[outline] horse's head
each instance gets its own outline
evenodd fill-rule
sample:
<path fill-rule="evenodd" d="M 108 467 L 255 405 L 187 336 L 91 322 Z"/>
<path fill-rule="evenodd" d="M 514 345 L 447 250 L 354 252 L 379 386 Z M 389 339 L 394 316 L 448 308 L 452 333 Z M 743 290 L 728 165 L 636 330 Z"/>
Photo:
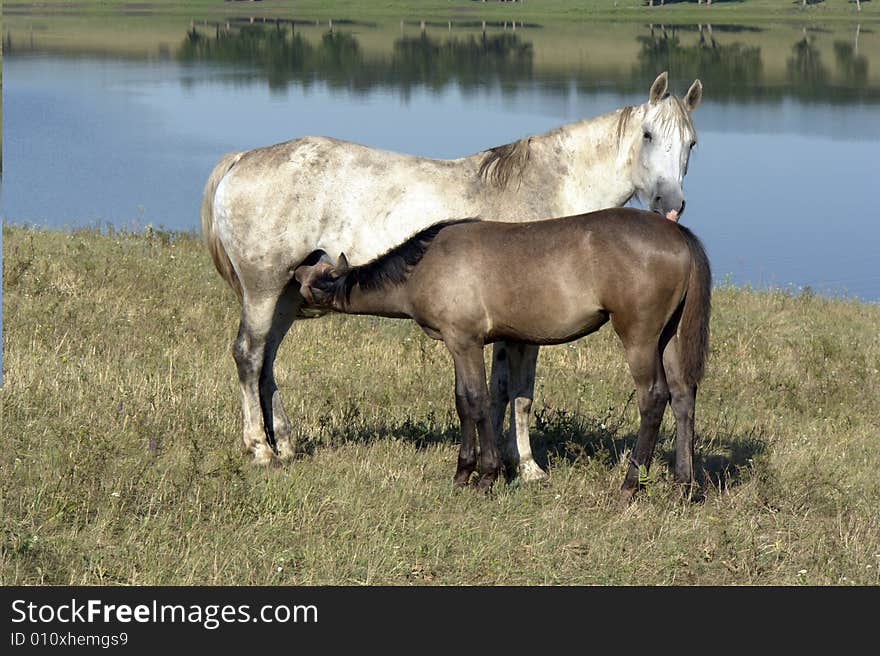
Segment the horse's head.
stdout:
<path fill-rule="evenodd" d="M 340 254 L 338 261 L 335 265 L 325 253 L 314 265 L 301 265 L 294 271 L 294 277 L 300 284 L 300 292 L 307 304 L 314 307 L 333 307 L 337 280 L 344 275 L 350 268 L 347 259 L 344 254 Z"/>
<path fill-rule="evenodd" d="M 656 79 L 650 88 L 649 101 L 632 112 L 631 120 L 640 121 L 633 144 L 633 156 L 632 181 L 638 199 L 653 211 L 675 221 L 683 213 L 685 206 L 683 182 L 692 148 L 696 143 L 696 134 L 690 115 L 700 102 L 702 93 L 702 84 L 696 79 L 682 100 L 667 93 L 668 75 L 664 71 Z"/>

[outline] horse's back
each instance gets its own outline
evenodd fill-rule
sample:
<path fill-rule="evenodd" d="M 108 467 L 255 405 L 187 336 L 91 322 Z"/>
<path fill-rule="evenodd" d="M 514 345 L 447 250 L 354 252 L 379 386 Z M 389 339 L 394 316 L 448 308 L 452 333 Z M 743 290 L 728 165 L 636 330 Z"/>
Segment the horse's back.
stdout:
<path fill-rule="evenodd" d="M 234 241 L 246 241 L 255 231 L 284 242 L 308 242 L 311 250 L 323 247 L 344 250 L 359 260 L 374 256 L 421 227 L 424 214 L 442 219 L 461 210 L 450 199 L 450 190 L 456 188 L 461 164 L 456 160 L 435 160 L 371 147 L 328 137 L 309 136 L 244 152 L 218 185 L 215 202 L 218 222 L 226 223 L 219 231 Z M 377 246 L 364 256 L 356 251 L 362 242 L 368 244 L 377 240 Z M 388 230 L 392 241 L 377 239 Z"/>

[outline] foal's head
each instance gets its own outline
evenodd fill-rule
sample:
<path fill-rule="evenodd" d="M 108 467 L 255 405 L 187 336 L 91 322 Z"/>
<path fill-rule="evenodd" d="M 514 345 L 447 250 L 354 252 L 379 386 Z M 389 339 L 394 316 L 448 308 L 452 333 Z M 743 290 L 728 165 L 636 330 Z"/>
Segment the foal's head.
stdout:
<path fill-rule="evenodd" d="M 696 79 L 682 100 L 667 93 L 668 76 L 665 71 L 657 77 L 651 87 L 648 102 L 635 109 L 628 120 L 640 121 L 632 143 L 633 163 L 631 177 L 638 199 L 653 211 L 661 214 L 672 220 L 677 220 L 684 210 L 685 200 L 682 186 L 692 148 L 696 145 L 696 134 L 690 115 L 700 102 L 702 94 L 702 84 Z"/>
<path fill-rule="evenodd" d="M 335 265 L 325 253 L 314 265 L 301 265 L 295 270 L 294 275 L 295 280 L 300 283 L 300 293 L 308 305 L 315 307 L 333 307 L 336 294 L 338 280 L 347 273 L 350 267 L 344 254 L 340 254 L 338 261 Z"/>

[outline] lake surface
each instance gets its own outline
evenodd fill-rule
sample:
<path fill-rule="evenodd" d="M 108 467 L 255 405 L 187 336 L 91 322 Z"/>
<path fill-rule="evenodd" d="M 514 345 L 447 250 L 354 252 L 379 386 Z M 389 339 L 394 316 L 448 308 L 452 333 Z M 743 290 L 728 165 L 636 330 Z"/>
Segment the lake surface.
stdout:
<path fill-rule="evenodd" d="M 148 225 L 196 231 L 202 185 L 222 153 L 283 141 L 300 135 L 321 134 L 430 157 L 457 157 L 644 100 L 656 73 L 669 69 L 673 92 L 681 96 L 696 76 L 704 83 L 703 102 L 693 115 L 699 141 L 684 185 L 689 207 L 683 219 L 706 243 L 717 282 L 785 287 L 880 301 L 880 216 L 875 203 L 880 142 L 880 29 L 847 24 L 832 31 L 806 32 L 796 27 L 769 29 L 722 26 L 599 25 L 563 28 L 467 24 L 399 25 L 264 23 L 235 19 L 215 24 L 182 22 L 150 30 L 129 17 L 119 29 L 91 30 L 34 18 L 13 18 L 3 36 L 3 139 L 2 220 L 60 227 L 112 225 L 133 230 Z"/>

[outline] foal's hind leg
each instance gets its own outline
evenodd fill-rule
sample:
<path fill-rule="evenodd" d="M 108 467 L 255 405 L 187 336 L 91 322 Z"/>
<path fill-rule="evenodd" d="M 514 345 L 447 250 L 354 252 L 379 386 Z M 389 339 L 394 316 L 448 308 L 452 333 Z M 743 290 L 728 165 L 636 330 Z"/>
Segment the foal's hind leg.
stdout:
<path fill-rule="evenodd" d="M 625 343 L 627 361 L 636 386 L 640 416 L 640 423 L 636 445 L 631 455 L 628 469 L 620 494 L 623 503 L 630 501 L 638 488 L 640 469 L 643 465 L 646 471 L 650 468 L 657 436 L 666 405 L 669 399 L 669 392 L 662 367 L 656 338 L 635 343 Z"/>
<path fill-rule="evenodd" d="M 277 459 L 273 450 L 269 444 L 264 426 L 264 415 L 261 407 L 260 386 L 267 342 L 271 329 L 276 300 L 275 295 L 251 299 L 246 294 L 242 304 L 242 312 L 238 335 L 233 344 L 233 354 L 237 367 L 242 395 L 243 429 L 242 435 L 245 450 L 253 453 L 255 464 L 265 465 L 274 463 Z"/>
<path fill-rule="evenodd" d="M 671 396 L 671 404 L 676 423 L 676 460 L 674 477 L 676 482 L 686 485 L 691 485 L 694 481 L 694 423 L 696 392 L 696 385 L 688 385 L 684 380 L 679 352 L 678 336 L 673 336 L 666 345 L 663 351 L 662 359 L 666 377 Z"/>

